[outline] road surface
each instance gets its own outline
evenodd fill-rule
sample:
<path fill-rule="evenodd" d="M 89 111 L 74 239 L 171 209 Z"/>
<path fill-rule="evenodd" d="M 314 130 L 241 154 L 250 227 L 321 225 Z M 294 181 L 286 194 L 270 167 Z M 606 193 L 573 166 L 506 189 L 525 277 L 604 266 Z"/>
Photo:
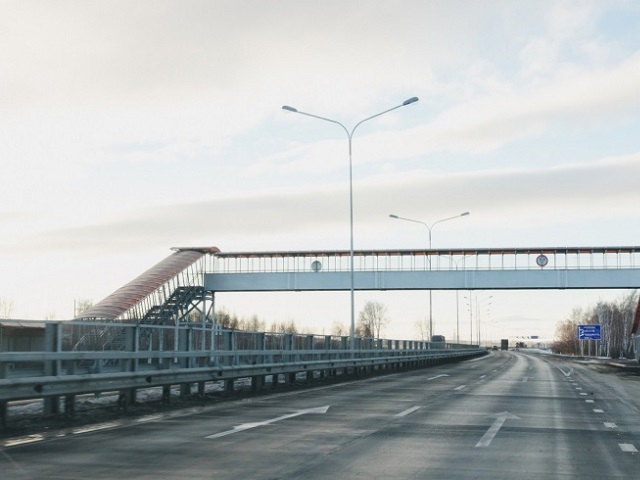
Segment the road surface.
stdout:
<path fill-rule="evenodd" d="M 309 389 L 227 402 L 195 411 L 144 418 L 123 425 L 101 424 L 81 429 L 7 441 L 0 452 L 0 478 L 15 479 L 305 479 L 457 479 L 640 478 L 640 377 L 606 373 L 584 364 L 520 352 L 491 352 L 486 358 Z"/>

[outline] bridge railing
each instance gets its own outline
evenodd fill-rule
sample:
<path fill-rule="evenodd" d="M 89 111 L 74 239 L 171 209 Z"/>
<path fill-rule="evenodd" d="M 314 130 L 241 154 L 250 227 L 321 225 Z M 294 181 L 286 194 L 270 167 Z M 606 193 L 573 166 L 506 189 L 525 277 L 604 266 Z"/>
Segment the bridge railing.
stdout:
<path fill-rule="evenodd" d="M 50 397 L 178 384 L 319 370 L 386 366 L 437 359 L 458 358 L 480 354 L 482 350 L 475 346 L 430 343 L 422 341 L 358 338 L 352 349 L 347 337 L 222 330 L 210 324 L 195 323 L 173 326 L 88 322 L 45 322 L 45 350 L 36 352 L 0 352 L 0 403 L 22 399 Z M 113 341 L 110 345 L 102 340 L 83 343 L 83 349 L 78 350 L 77 338 L 88 335 L 91 328 L 101 335 L 106 328 Z"/>
<path fill-rule="evenodd" d="M 640 267 L 640 247 L 519 248 L 436 250 L 361 250 L 354 252 L 354 270 L 361 271 L 491 270 L 574 269 L 628 269 Z M 344 272 L 350 270 L 350 257 L 348 251 L 319 252 L 308 251 L 297 252 L 221 252 L 207 258 L 205 262 L 205 273 L 307 272 L 312 271 Z"/>

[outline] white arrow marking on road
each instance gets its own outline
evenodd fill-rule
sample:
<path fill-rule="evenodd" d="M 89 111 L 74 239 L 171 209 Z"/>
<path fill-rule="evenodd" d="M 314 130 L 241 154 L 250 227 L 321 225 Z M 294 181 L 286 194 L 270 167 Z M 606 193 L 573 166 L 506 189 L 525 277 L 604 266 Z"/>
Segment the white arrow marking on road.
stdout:
<path fill-rule="evenodd" d="M 262 426 L 271 424 L 283 420 L 307 414 L 323 414 L 327 412 L 330 406 L 326 406 L 313 408 L 310 409 L 300 410 L 296 412 L 260 422 L 247 423 L 239 425 L 230 430 L 204 437 L 208 439 L 214 439 Z"/>
<path fill-rule="evenodd" d="M 446 374 L 441 374 L 436 376 L 426 379 L 428 380 L 426 381 L 430 381 L 441 377 L 447 377 L 450 375 Z"/>
<path fill-rule="evenodd" d="M 561 367 L 557 366 L 555 367 L 557 368 L 562 372 L 565 377 L 567 377 L 571 376 L 574 371 L 574 369 L 572 368 L 565 372 Z"/>
<path fill-rule="evenodd" d="M 485 434 L 475 446 L 477 448 L 486 447 L 490 445 L 493 439 L 496 435 L 507 419 L 513 419 L 518 420 L 521 418 L 506 411 L 493 415 L 496 419 L 492 425 Z"/>

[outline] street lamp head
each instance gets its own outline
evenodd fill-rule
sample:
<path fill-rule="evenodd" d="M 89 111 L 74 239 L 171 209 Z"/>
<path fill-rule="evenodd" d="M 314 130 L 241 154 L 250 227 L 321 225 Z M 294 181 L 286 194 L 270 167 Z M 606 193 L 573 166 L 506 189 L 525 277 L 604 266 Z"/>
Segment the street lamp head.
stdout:
<path fill-rule="evenodd" d="M 283 110 L 292 112 L 297 113 L 298 111 L 297 109 L 286 105 L 282 107 Z"/>
<path fill-rule="evenodd" d="M 416 102 L 418 102 L 419 98 L 417 97 L 412 97 L 412 98 L 405 100 L 402 104 L 402 106 L 406 106 Z"/>
<path fill-rule="evenodd" d="M 392 218 L 396 219 L 400 218 L 398 216 L 394 214 L 390 214 L 389 217 Z"/>
<path fill-rule="evenodd" d="M 470 212 L 469 213 L 468 211 L 463 213 L 459 216 L 466 216 L 470 215 Z"/>

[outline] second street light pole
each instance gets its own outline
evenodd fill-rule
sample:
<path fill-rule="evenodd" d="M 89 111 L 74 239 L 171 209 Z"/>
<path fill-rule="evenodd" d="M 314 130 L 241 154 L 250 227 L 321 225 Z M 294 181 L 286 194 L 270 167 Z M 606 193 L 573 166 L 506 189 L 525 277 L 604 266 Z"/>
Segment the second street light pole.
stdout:
<path fill-rule="evenodd" d="M 389 214 L 390 218 L 412 222 L 421 224 L 427 228 L 428 232 L 429 250 L 433 249 L 432 248 L 432 230 L 435 225 L 446 221 L 455 219 L 461 217 L 467 216 L 471 213 L 467 211 L 457 215 L 445 218 L 438 220 L 430 225 L 425 222 L 413 219 L 398 216 L 394 214 Z M 432 297 L 432 291 L 433 290 L 429 289 L 429 342 L 431 342 L 431 338 L 433 335 Z M 431 270 L 431 260 L 429 257 L 429 270 Z"/>
<path fill-rule="evenodd" d="M 355 288 L 354 271 L 354 239 L 353 216 L 353 184 L 352 151 L 352 141 L 353 135 L 358 126 L 367 121 L 399 108 L 412 104 L 418 101 L 418 97 L 413 97 L 406 100 L 401 104 L 366 118 L 358 122 L 350 131 L 341 123 L 335 120 L 313 114 L 300 111 L 293 107 L 285 105 L 281 108 L 286 111 L 300 114 L 339 125 L 346 133 L 348 140 L 349 168 L 349 201 L 350 223 L 350 301 L 351 305 L 350 324 L 350 347 L 352 351 L 355 350 L 355 296 L 354 292 Z"/>

